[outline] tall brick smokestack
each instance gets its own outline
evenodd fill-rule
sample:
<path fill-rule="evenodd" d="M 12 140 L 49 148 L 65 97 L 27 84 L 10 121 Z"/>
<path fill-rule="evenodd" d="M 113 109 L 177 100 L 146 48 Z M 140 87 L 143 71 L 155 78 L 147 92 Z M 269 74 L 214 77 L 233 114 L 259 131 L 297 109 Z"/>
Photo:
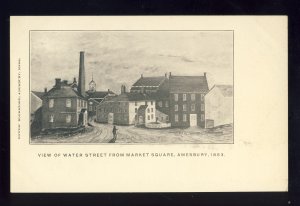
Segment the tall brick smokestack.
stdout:
<path fill-rule="evenodd" d="M 85 76 L 84 59 L 84 51 L 80 51 L 80 56 L 79 69 L 79 73 L 78 88 L 78 92 L 83 96 L 85 96 Z"/>

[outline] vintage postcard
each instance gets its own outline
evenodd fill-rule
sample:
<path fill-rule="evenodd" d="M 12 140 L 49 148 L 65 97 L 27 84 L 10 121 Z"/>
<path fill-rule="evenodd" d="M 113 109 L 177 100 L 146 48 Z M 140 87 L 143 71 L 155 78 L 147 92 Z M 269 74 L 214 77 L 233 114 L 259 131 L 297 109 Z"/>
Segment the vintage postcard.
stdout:
<path fill-rule="evenodd" d="M 234 30 L 222 31 L 214 30 L 206 31 L 196 30 L 192 31 L 158 30 L 147 31 L 143 30 L 103 31 L 70 31 L 32 30 L 30 34 L 30 85 L 31 143 L 125 143 L 147 144 L 208 143 L 233 143 L 233 34 Z"/>
<path fill-rule="evenodd" d="M 206 16 L 132 17 L 21 17 L 11 17 L 11 192 L 169 192 L 234 191 L 287 191 L 287 173 L 287 16 L 261 17 Z"/>

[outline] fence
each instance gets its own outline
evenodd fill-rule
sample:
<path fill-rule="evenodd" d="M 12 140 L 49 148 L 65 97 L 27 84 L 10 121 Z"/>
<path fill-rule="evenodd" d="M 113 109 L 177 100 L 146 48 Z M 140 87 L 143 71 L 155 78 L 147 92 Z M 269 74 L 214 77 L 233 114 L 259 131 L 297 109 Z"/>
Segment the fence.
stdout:
<path fill-rule="evenodd" d="M 148 123 L 144 125 L 146 126 L 144 127 L 151 128 L 166 128 L 171 127 L 171 123 Z"/>

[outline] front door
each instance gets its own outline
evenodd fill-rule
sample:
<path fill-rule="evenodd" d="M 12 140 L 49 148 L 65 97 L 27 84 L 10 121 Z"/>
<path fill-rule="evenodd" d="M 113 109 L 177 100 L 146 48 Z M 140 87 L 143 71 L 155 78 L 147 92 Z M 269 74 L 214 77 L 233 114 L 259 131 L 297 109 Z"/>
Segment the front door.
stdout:
<path fill-rule="evenodd" d="M 144 117 L 143 116 L 139 116 L 139 124 L 144 124 Z"/>
<path fill-rule="evenodd" d="M 192 127 L 193 126 L 197 126 L 197 114 L 190 114 L 190 126 Z"/>

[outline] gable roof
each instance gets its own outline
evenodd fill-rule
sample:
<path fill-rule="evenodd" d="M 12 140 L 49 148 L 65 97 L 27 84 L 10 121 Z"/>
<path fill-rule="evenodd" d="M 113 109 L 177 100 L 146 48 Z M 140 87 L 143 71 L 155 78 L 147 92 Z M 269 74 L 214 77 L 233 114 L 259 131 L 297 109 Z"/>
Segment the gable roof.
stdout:
<path fill-rule="evenodd" d="M 42 99 L 43 95 L 44 97 L 45 92 L 32 91 L 32 93 L 41 99 Z"/>
<path fill-rule="evenodd" d="M 170 92 L 187 92 L 204 93 L 208 92 L 208 85 L 207 81 L 206 76 L 171 76 L 169 79 L 169 88 Z"/>
<path fill-rule="evenodd" d="M 110 94 L 115 94 L 114 92 L 110 91 L 101 91 L 89 92 L 87 91 L 88 98 L 103 98 Z"/>
<path fill-rule="evenodd" d="M 79 97 L 84 98 L 81 95 L 70 86 L 64 86 L 60 88 L 54 87 L 50 90 L 49 90 L 45 96 L 50 97 L 56 98 L 61 97 Z"/>
<path fill-rule="evenodd" d="M 132 86 L 133 87 L 158 87 L 166 78 L 163 76 L 160 76 L 156 77 L 142 77 L 135 82 Z"/>
<path fill-rule="evenodd" d="M 91 99 L 93 98 L 89 99 L 89 101 L 91 101 L 97 104 L 98 104 L 103 100 Z"/>
<path fill-rule="evenodd" d="M 220 93 L 221 92 L 223 96 L 228 97 L 232 97 L 233 95 L 233 86 L 231 85 L 215 85 L 214 87 L 219 89 Z"/>
<path fill-rule="evenodd" d="M 154 100 L 154 99 L 149 97 L 147 94 L 137 93 L 124 93 L 122 94 L 121 94 L 117 96 L 110 98 L 112 99 L 107 100 L 107 102 L 111 102 L 128 101 L 139 101 Z"/>
<path fill-rule="evenodd" d="M 138 111 L 142 111 L 143 112 L 147 109 L 148 105 L 141 105 L 138 109 Z"/>

